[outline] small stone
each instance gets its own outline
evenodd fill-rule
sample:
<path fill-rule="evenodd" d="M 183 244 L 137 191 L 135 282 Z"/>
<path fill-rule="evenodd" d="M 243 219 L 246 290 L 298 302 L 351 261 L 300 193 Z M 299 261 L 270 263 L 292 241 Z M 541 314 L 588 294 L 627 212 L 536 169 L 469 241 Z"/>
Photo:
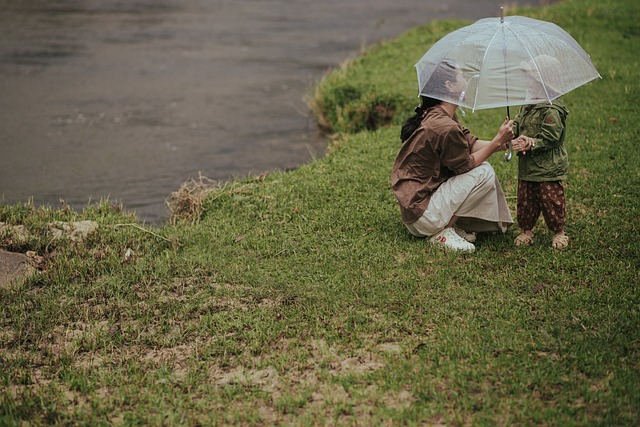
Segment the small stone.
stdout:
<path fill-rule="evenodd" d="M 33 274 L 36 270 L 30 261 L 29 257 L 23 254 L 8 252 L 0 250 L 0 288 L 8 288 L 18 284 Z"/>

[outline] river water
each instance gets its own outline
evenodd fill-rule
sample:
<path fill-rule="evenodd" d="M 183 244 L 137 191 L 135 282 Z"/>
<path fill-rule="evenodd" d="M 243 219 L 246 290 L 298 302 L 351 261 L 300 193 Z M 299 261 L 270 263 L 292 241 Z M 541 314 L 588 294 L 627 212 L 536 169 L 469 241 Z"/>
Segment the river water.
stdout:
<path fill-rule="evenodd" d="M 408 29 L 434 20 L 454 17 L 471 20 L 497 15 L 502 2 L 491 0 L 115 0 L 0 0 L 0 203 L 7 204 L 31 200 L 37 205 L 61 206 L 61 200 L 78 210 L 105 197 L 137 213 L 141 221 L 160 225 L 168 216 L 165 199 L 189 179 L 200 175 L 219 180 L 296 167 L 322 155 L 325 147 L 303 98 L 318 79 L 345 60 L 356 56 L 363 47 L 397 36 Z M 538 5 L 540 1 L 509 1 L 506 5 Z"/>

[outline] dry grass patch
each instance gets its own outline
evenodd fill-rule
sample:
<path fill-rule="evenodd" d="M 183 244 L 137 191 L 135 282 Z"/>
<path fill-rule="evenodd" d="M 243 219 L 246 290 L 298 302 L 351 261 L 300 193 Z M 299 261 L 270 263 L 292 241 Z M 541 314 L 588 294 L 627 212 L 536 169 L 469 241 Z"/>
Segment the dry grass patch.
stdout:
<path fill-rule="evenodd" d="M 203 203 L 206 198 L 211 192 L 221 188 L 221 182 L 210 179 L 200 174 L 197 179 L 191 179 L 186 182 L 177 190 L 171 193 L 165 202 L 170 212 L 170 223 L 175 224 L 182 220 L 186 221 L 190 223 L 195 223 L 199 221 L 203 212 Z"/>

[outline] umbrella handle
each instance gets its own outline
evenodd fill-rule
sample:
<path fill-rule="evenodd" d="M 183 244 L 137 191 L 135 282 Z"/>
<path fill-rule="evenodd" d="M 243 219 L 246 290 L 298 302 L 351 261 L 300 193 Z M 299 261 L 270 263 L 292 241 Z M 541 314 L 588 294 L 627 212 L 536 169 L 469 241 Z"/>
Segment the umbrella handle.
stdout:
<path fill-rule="evenodd" d="M 513 154 L 512 141 L 511 143 L 511 139 L 508 143 L 508 148 L 505 153 L 504 155 L 504 159 L 506 162 L 510 162 L 512 158 Z M 510 119 L 510 110 L 508 105 L 506 106 L 507 112 L 507 119 Z M 501 14 L 502 16 L 503 9 L 501 6 Z"/>
<path fill-rule="evenodd" d="M 507 162 L 511 161 L 513 154 L 512 142 L 510 141 L 509 140 L 508 147 L 508 148 L 504 155 L 504 160 Z"/>

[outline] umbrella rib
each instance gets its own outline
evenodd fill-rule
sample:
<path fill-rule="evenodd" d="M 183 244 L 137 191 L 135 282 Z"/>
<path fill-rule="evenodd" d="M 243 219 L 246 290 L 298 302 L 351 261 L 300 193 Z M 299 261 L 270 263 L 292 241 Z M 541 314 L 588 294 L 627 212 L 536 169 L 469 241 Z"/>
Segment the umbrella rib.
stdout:
<path fill-rule="evenodd" d="M 497 35 L 497 31 L 496 31 L 487 45 L 481 62 L 480 63 L 480 70 L 482 70 L 487 54 Z M 476 106 L 477 106 L 478 94 L 479 89 L 481 86 L 478 82 L 474 99 L 474 103 L 472 111 L 475 112 Z M 479 81 L 482 79 L 482 72 L 478 73 L 480 74 Z M 503 25 L 505 24 L 500 24 Z"/>

